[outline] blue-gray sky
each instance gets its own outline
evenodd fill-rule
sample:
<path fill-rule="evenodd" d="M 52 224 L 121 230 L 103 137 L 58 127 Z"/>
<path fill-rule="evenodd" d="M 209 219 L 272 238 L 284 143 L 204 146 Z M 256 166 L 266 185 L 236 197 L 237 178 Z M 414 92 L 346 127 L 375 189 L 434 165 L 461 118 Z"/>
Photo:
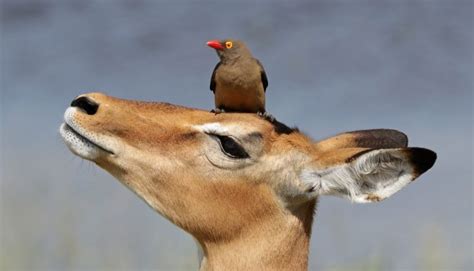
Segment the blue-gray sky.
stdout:
<path fill-rule="evenodd" d="M 267 106 L 270 112 L 289 125 L 296 125 L 315 139 L 354 129 L 395 128 L 409 135 L 410 145 L 430 148 L 438 152 L 438 161 L 432 169 L 395 196 L 379 204 L 357 205 L 344 200 L 327 197 L 320 199 L 311 242 L 310 269 L 329 270 L 379 265 L 384 270 L 426 270 L 432 265 L 443 270 L 473 270 L 473 170 L 473 6 L 472 1 L 306 1 L 237 1 L 226 3 L 222 1 L 67 1 L 1 0 L 1 226 L 0 267 L 7 270 L 194 270 L 197 266 L 196 250 L 192 238 L 155 213 L 132 193 L 99 168 L 72 155 L 65 147 L 57 132 L 64 111 L 72 99 L 81 93 L 100 90 L 110 95 L 131 99 L 162 101 L 206 109 L 213 108 L 213 98 L 208 88 L 211 71 L 217 61 L 216 53 L 204 45 L 208 39 L 232 37 L 243 39 L 265 66 L 269 79 Z"/>

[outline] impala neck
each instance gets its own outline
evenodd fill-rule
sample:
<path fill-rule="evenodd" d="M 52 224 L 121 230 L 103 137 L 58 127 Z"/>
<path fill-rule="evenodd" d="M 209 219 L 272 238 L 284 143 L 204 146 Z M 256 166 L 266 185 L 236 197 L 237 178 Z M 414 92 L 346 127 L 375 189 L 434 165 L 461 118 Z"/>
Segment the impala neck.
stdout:
<path fill-rule="evenodd" d="M 308 256 L 311 228 L 316 201 L 313 201 L 285 214 L 281 213 L 263 221 L 254 226 L 250 225 L 247 230 L 235 238 L 224 242 L 209 242 L 201 243 L 204 253 L 204 257 L 201 263 L 201 271 L 218 270 L 307 270 L 308 264 Z"/>

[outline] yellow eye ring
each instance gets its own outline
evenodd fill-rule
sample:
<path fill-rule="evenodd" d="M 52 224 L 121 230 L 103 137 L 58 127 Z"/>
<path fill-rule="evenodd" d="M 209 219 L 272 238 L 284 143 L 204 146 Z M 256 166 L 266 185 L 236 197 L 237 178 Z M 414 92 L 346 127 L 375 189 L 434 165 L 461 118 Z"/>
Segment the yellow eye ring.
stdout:
<path fill-rule="evenodd" d="M 231 41 L 227 41 L 226 43 L 225 41 L 225 45 L 227 49 L 228 49 L 232 48 L 233 44 Z"/>

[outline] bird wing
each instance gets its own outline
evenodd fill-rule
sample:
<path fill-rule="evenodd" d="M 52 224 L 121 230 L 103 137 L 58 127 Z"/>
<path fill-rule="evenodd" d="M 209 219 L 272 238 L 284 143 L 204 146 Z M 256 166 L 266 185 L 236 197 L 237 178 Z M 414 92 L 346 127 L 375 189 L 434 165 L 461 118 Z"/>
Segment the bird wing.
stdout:
<path fill-rule="evenodd" d="M 266 73 L 263 66 L 259 60 L 257 59 L 256 58 L 257 64 L 258 64 L 260 69 L 261 79 L 264 89 L 265 92 L 268 85 L 268 81 Z"/>
<path fill-rule="evenodd" d="M 215 79 L 215 75 L 218 68 L 221 64 L 221 62 L 218 62 L 215 67 L 212 74 L 210 84 L 210 90 L 213 92 L 215 92 L 216 84 Z"/>

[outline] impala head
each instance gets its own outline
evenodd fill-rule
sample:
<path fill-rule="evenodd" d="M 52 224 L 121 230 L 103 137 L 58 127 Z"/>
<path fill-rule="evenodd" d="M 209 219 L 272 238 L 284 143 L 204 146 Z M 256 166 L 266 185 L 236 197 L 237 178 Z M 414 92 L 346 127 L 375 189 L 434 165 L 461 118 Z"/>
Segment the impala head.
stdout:
<path fill-rule="evenodd" d="M 437 156 L 430 150 L 418 148 L 407 148 L 407 139 L 403 134 L 392 130 L 374 130 L 345 133 L 316 143 L 303 134 L 280 123 L 271 123 L 253 114 L 218 114 L 162 103 L 149 103 L 123 100 L 97 93 L 92 93 L 77 97 L 65 112 L 65 122 L 61 127 L 61 134 L 70 150 L 81 157 L 92 161 L 109 172 L 142 198 L 153 208 L 171 221 L 192 234 L 203 244 L 223 240 L 231 240 L 249 230 L 254 230 L 259 221 L 293 217 L 303 225 L 308 236 L 316 198 L 320 195 L 334 195 L 344 197 L 355 202 L 372 202 L 382 200 L 392 195 L 431 167 Z"/>

